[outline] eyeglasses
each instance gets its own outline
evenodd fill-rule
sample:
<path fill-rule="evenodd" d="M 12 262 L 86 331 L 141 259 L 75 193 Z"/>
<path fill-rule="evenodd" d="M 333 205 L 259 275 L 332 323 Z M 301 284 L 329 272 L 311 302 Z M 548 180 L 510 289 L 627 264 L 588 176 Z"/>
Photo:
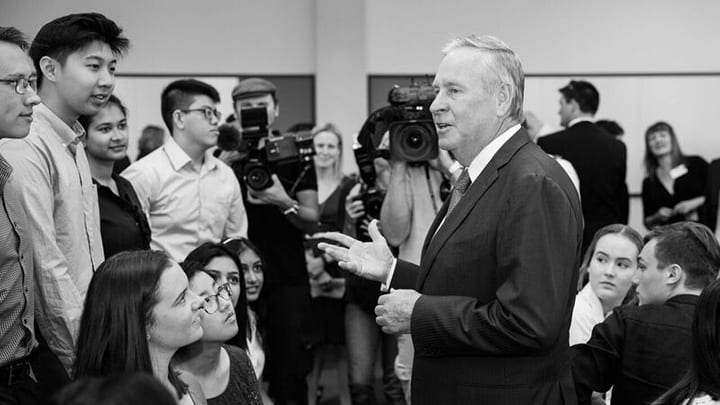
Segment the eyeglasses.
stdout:
<path fill-rule="evenodd" d="M 37 77 L 29 78 L 21 77 L 14 79 L 0 79 L 0 82 L 10 83 L 14 85 L 15 92 L 20 95 L 24 95 L 29 87 L 35 92 L 37 91 Z"/>
<path fill-rule="evenodd" d="M 216 294 L 205 298 L 204 310 L 208 314 L 212 314 L 218 311 L 220 304 L 218 298 L 220 298 L 228 302 L 230 301 L 232 293 L 232 288 L 226 283 L 219 286 Z"/>
<path fill-rule="evenodd" d="M 203 107 L 204 108 L 188 109 L 184 109 L 178 110 L 184 113 L 195 112 L 203 112 L 206 119 L 211 123 L 214 117 L 219 123 L 223 114 L 215 108 Z"/>

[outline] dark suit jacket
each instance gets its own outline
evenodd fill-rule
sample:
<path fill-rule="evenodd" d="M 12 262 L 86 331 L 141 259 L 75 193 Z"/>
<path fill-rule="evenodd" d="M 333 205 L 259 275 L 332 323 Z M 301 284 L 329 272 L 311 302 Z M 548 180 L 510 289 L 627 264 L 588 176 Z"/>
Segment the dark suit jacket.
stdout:
<path fill-rule="evenodd" d="M 427 234 L 420 267 L 399 260 L 390 286 L 397 288 L 413 288 L 424 294 L 416 303 L 411 320 L 411 334 L 415 347 L 412 392 L 413 404 L 523 404 L 576 404 L 569 364 L 568 330 L 576 291 L 582 223 L 581 207 L 574 186 L 561 167 L 530 140 L 525 130 L 521 129 L 498 151 L 439 229 L 439 225 L 448 209 L 445 203 Z"/>
<path fill-rule="evenodd" d="M 587 343 L 572 346 L 572 366 L 579 404 L 591 404 L 592 391 L 604 392 L 613 387 L 612 405 L 648 405 L 679 381 L 688 369 L 691 356 L 691 329 L 698 295 L 677 295 L 662 304 L 636 306 L 626 305 L 616 308 L 611 316 L 593 329 L 591 337 Z"/>
<path fill-rule="evenodd" d="M 706 201 L 704 205 L 704 215 L 700 221 L 714 231 L 716 230 L 718 205 L 720 189 L 720 159 L 715 159 L 710 164 L 708 168 L 708 175 L 705 194 L 706 198 Z"/>
<path fill-rule="evenodd" d="M 576 169 L 580 182 L 581 201 L 585 224 L 583 248 L 589 244 L 596 231 L 604 226 L 615 223 L 627 224 L 629 212 L 629 197 L 626 182 L 626 146 L 593 123 L 586 121 L 582 121 L 562 131 L 539 138 L 538 145 L 549 154 L 557 155 L 569 161 Z"/>

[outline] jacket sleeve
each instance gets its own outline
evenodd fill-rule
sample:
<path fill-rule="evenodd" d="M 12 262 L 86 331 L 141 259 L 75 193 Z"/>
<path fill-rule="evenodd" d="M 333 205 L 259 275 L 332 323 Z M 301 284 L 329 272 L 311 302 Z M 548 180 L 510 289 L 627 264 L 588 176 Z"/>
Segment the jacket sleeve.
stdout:
<path fill-rule="evenodd" d="M 572 346 L 572 369 L 579 405 L 590 404 L 592 392 L 605 392 L 613 386 L 615 376 L 619 375 L 621 366 L 621 354 L 624 338 L 624 325 L 621 311 L 617 310 L 602 323 L 597 325 L 594 329 L 590 339 L 587 343 Z"/>

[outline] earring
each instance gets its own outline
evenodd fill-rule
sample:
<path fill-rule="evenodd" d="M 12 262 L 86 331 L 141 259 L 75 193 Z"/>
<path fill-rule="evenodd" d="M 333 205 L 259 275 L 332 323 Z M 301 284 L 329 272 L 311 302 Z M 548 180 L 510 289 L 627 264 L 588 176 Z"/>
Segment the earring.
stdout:
<path fill-rule="evenodd" d="M 149 333 L 150 332 L 148 332 L 146 337 L 148 342 L 150 341 L 151 337 Z"/>

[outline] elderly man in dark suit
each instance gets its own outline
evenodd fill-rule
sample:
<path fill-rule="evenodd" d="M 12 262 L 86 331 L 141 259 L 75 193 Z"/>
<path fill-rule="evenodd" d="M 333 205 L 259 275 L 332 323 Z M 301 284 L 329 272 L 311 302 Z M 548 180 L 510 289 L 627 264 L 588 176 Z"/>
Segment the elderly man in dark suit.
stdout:
<path fill-rule="evenodd" d="M 537 139 L 538 145 L 549 154 L 559 156 L 569 161 L 576 170 L 580 181 L 580 189 L 585 226 L 583 237 L 583 252 L 592 239 L 596 231 L 607 225 L 617 223 L 627 224 L 629 212 L 629 196 L 626 184 L 626 145 L 591 121 L 599 107 L 599 93 L 591 83 L 584 81 L 572 81 L 560 89 L 559 112 L 561 125 L 567 129 Z"/>
<path fill-rule="evenodd" d="M 465 168 L 447 202 L 443 205 L 425 239 L 420 267 L 393 258 L 375 223 L 369 226 L 373 242 L 362 243 L 342 234 L 322 234 L 337 241 L 343 246 L 320 245 L 345 268 L 366 278 L 382 281 L 394 289 L 380 298 L 376 309 L 377 321 L 386 333 L 410 333 L 416 347 L 412 389 L 412 404 L 576 404 L 569 362 L 568 332 L 575 292 L 583 218 L 577 193 L 562 168 L 530 140 L 526 131 L 521 128 L 524 77 L 518 56 L 499 39 L 488 36 L 472 36 L 451 41 L 446 47 L 434 83 L 438 93 L 431 107 L 441 148 L 450 151 Z"/>

